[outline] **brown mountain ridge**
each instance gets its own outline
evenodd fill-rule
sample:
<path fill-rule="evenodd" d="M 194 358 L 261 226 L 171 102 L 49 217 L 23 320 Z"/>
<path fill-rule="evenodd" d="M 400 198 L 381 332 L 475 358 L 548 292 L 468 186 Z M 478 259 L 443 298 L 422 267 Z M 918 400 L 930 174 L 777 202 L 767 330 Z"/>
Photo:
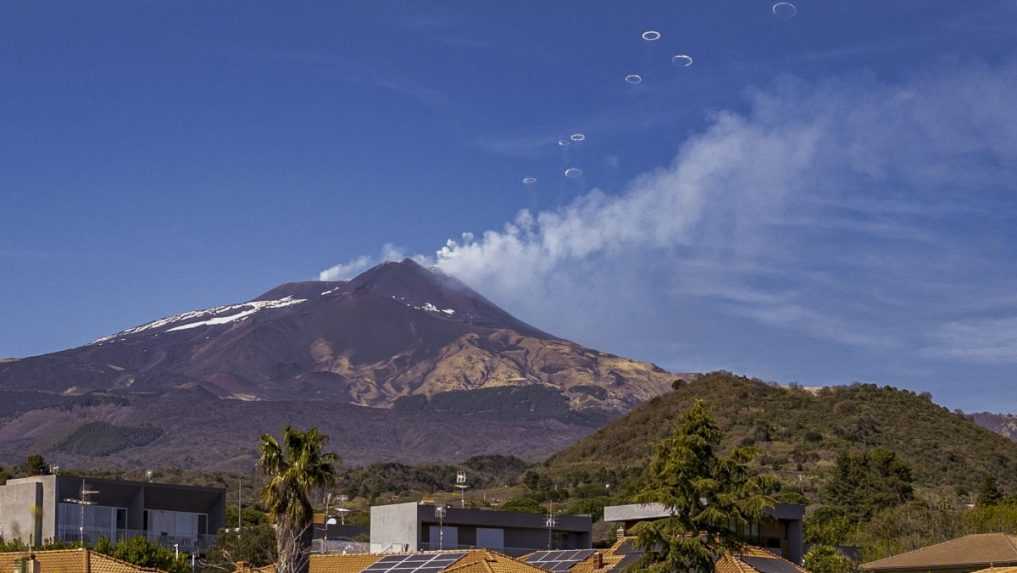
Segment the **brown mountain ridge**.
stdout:
<path fill-rule="evenodd" d="M 352 462 L 388 460 L 414 461 L 449 460 L 484 453 L 508 453 L 532 458 L 548 454 L 644 401 L 667 391 L 676 376 L 650 364 L 599 352 L 548 334 L 515 318 L 456 279 L 408 260 L 378 265 L 349 281 L 285 283 L 247 302 L 182 313 L 140 325 L 74 349 L 0 363 L 0 460 L 18 458 L 28 451 L 46 451 L 51 459 L 79 465 L 110 464 L 113 453 L 119 465 L 167 463 L 192 467 L 234 467 L 248 464 L 257 435 L 288 423 L 319 426 L 333 434 L 338 452 Z"/>

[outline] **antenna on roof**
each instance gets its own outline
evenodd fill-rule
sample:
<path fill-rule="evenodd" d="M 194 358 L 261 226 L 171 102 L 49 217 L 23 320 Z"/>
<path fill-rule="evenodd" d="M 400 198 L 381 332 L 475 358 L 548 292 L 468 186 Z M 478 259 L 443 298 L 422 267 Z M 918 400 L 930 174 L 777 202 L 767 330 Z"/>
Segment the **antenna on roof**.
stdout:
<path fill-rule="evenodd" d="M 345 515 L 353 510 L 344 507 L 343 504 L 349 501 L 349 496 L 344 494 L 338 496 L 338 500 L 339 504 L 335 510 L 339 515 L 340 525 L 345 526 Z"/>
<path fill-rule="evenodd" d="M 90 500 L 91 496 L 100 494 L 98 490 L 88 490 L 85 480 L 82 480 L 81 487 L 79 494 L 79 498 L 66 498 L 62 501 L 79 505 L 80 509 L 80 514 L 79 535 L 81 547 L 85 547 L 84 536 L 85 510 L 87 506 L 96 504 Z"/>
<path fill-rule="evenodd" d="M 465 490 L 469 488 L 469 485 L 467 483 L 467 476 L 465 470 L 457 470 L 456 481 L 454 487 L 460 491 L 461 503 L 461 507 L 465 508 Z"/>
<path fill-rule="evenodd" d="M 446 509 L 445 505 L 439 505 L 435 507 L 435 515 L 438 520 L 439 524 L 439 551 L 443 551 L 444 539 L 444 520 L 446 516 Z"/>
<path fill-rule="evenodd" d="M 553 532 L 558 523 L 554 511 L 554 501 L 549 499 L 548 512 L 545 523 L 548 531 L 548 541 L 547 550 L 553 550 Z"/>

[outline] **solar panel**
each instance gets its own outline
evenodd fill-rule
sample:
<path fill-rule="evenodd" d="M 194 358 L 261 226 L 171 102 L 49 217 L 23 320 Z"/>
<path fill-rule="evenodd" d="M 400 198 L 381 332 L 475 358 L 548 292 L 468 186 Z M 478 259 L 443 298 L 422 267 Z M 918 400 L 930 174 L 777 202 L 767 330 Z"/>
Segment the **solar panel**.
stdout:
<path fill-rule="evenodd" d="M 790 562 L 779 558 L 771 558 L 752 556 L 740 556 L 739 559 L 762 573 L 801 573 L 800 569 Z"/>
<path fill-rule="evenodd" d="M 596 550 L 588 549 L 580 550 L 562 550 L 540 551 L 528 555 L 523 558 L 527 563 L 540 567 L 540 568 L 553 573 L 566 573 L 577 563 L 584 561 L 594 554 Z"/>
<path fill-rule="evenodd" d="M 461 559 L 467 552 L 444 552 L 440 553 L 416 553 L 401 555 L 389 555 L 382 558 L 364 570 L 364 573 L 440 573 Z"/>

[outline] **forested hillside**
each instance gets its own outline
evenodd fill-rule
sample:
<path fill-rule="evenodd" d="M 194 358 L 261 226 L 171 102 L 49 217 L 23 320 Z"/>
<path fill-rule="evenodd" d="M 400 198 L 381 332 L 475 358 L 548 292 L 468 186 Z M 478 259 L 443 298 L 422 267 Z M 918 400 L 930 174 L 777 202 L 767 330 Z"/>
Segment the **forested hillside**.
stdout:
<path fill-rule="evenodd" d="M 930 395 L 866 384 L 818 389 L 783 387 L 718 371 L 685 383 L 677 383 L 674 392 L 651 400 L 548 460 L 552 472 L 580 468 L 606 467 L 619 469 L 638 466 L 646 459 L 654 443 L 670 430 L 676 417 L 698 399 L 704 399 L 726 435 L 726 447 L 750 445 L 759 451 L 755 464 L 778 475 L 786 484 L 801 488 L 806 495 L 816 492 L 825 470 L 832 467 L 839 452 L 883 447 L 897 454 L 913 471 L 916 486 L 965 496 L 976 490 L 988 475 L 995 476 L 1004 490 L 1017 492 L 1017 444 L 975 424 L 970 418 L 935 404 Z"/>

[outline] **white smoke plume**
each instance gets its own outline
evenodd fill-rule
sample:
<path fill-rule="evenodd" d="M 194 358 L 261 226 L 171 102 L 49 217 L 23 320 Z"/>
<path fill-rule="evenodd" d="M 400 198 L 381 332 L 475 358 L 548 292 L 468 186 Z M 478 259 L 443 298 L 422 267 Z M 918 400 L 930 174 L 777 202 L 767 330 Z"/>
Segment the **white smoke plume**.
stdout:
<path fill-rule="evenodd" d="M 524 318 L 550 331 L 613 350 L 669 361 L 714 362 L 717 355 L 690 341 L 690 329 L 704 336 L 725 316 L 732 328 L 746 323 L 855 347 L 883 349 L 922 345 L 922 333 L 953 321 L 926 311 L 929 307 L 958 302 L 936 285 L 952 280 L 967 286 L 966 296 L 980 292 L 970 274 L 991 265 L 1014 276 L 1015 262 L 987 259 L 983 243 L 992 237 L 968 225 L 1017 173 L 1017 123 L 1010 99 L 1017 90 L 1016 66 L 950 65 L 890 85 L 866 76 L 814 83 L 790 79 L 748 94 L 747 111 L 713 113 L 707 128 L 681 143 L 672 164 L 636 178 L 620 193 L 593 190 L 560 209 L 534 213 L 523 210 L 501 229 L 449 241 L 430 261 Z M 348 273 L 373 261 L 358 259 L 324 272 Z M 963 238 L 943 231 L 965 227 Z"/>

